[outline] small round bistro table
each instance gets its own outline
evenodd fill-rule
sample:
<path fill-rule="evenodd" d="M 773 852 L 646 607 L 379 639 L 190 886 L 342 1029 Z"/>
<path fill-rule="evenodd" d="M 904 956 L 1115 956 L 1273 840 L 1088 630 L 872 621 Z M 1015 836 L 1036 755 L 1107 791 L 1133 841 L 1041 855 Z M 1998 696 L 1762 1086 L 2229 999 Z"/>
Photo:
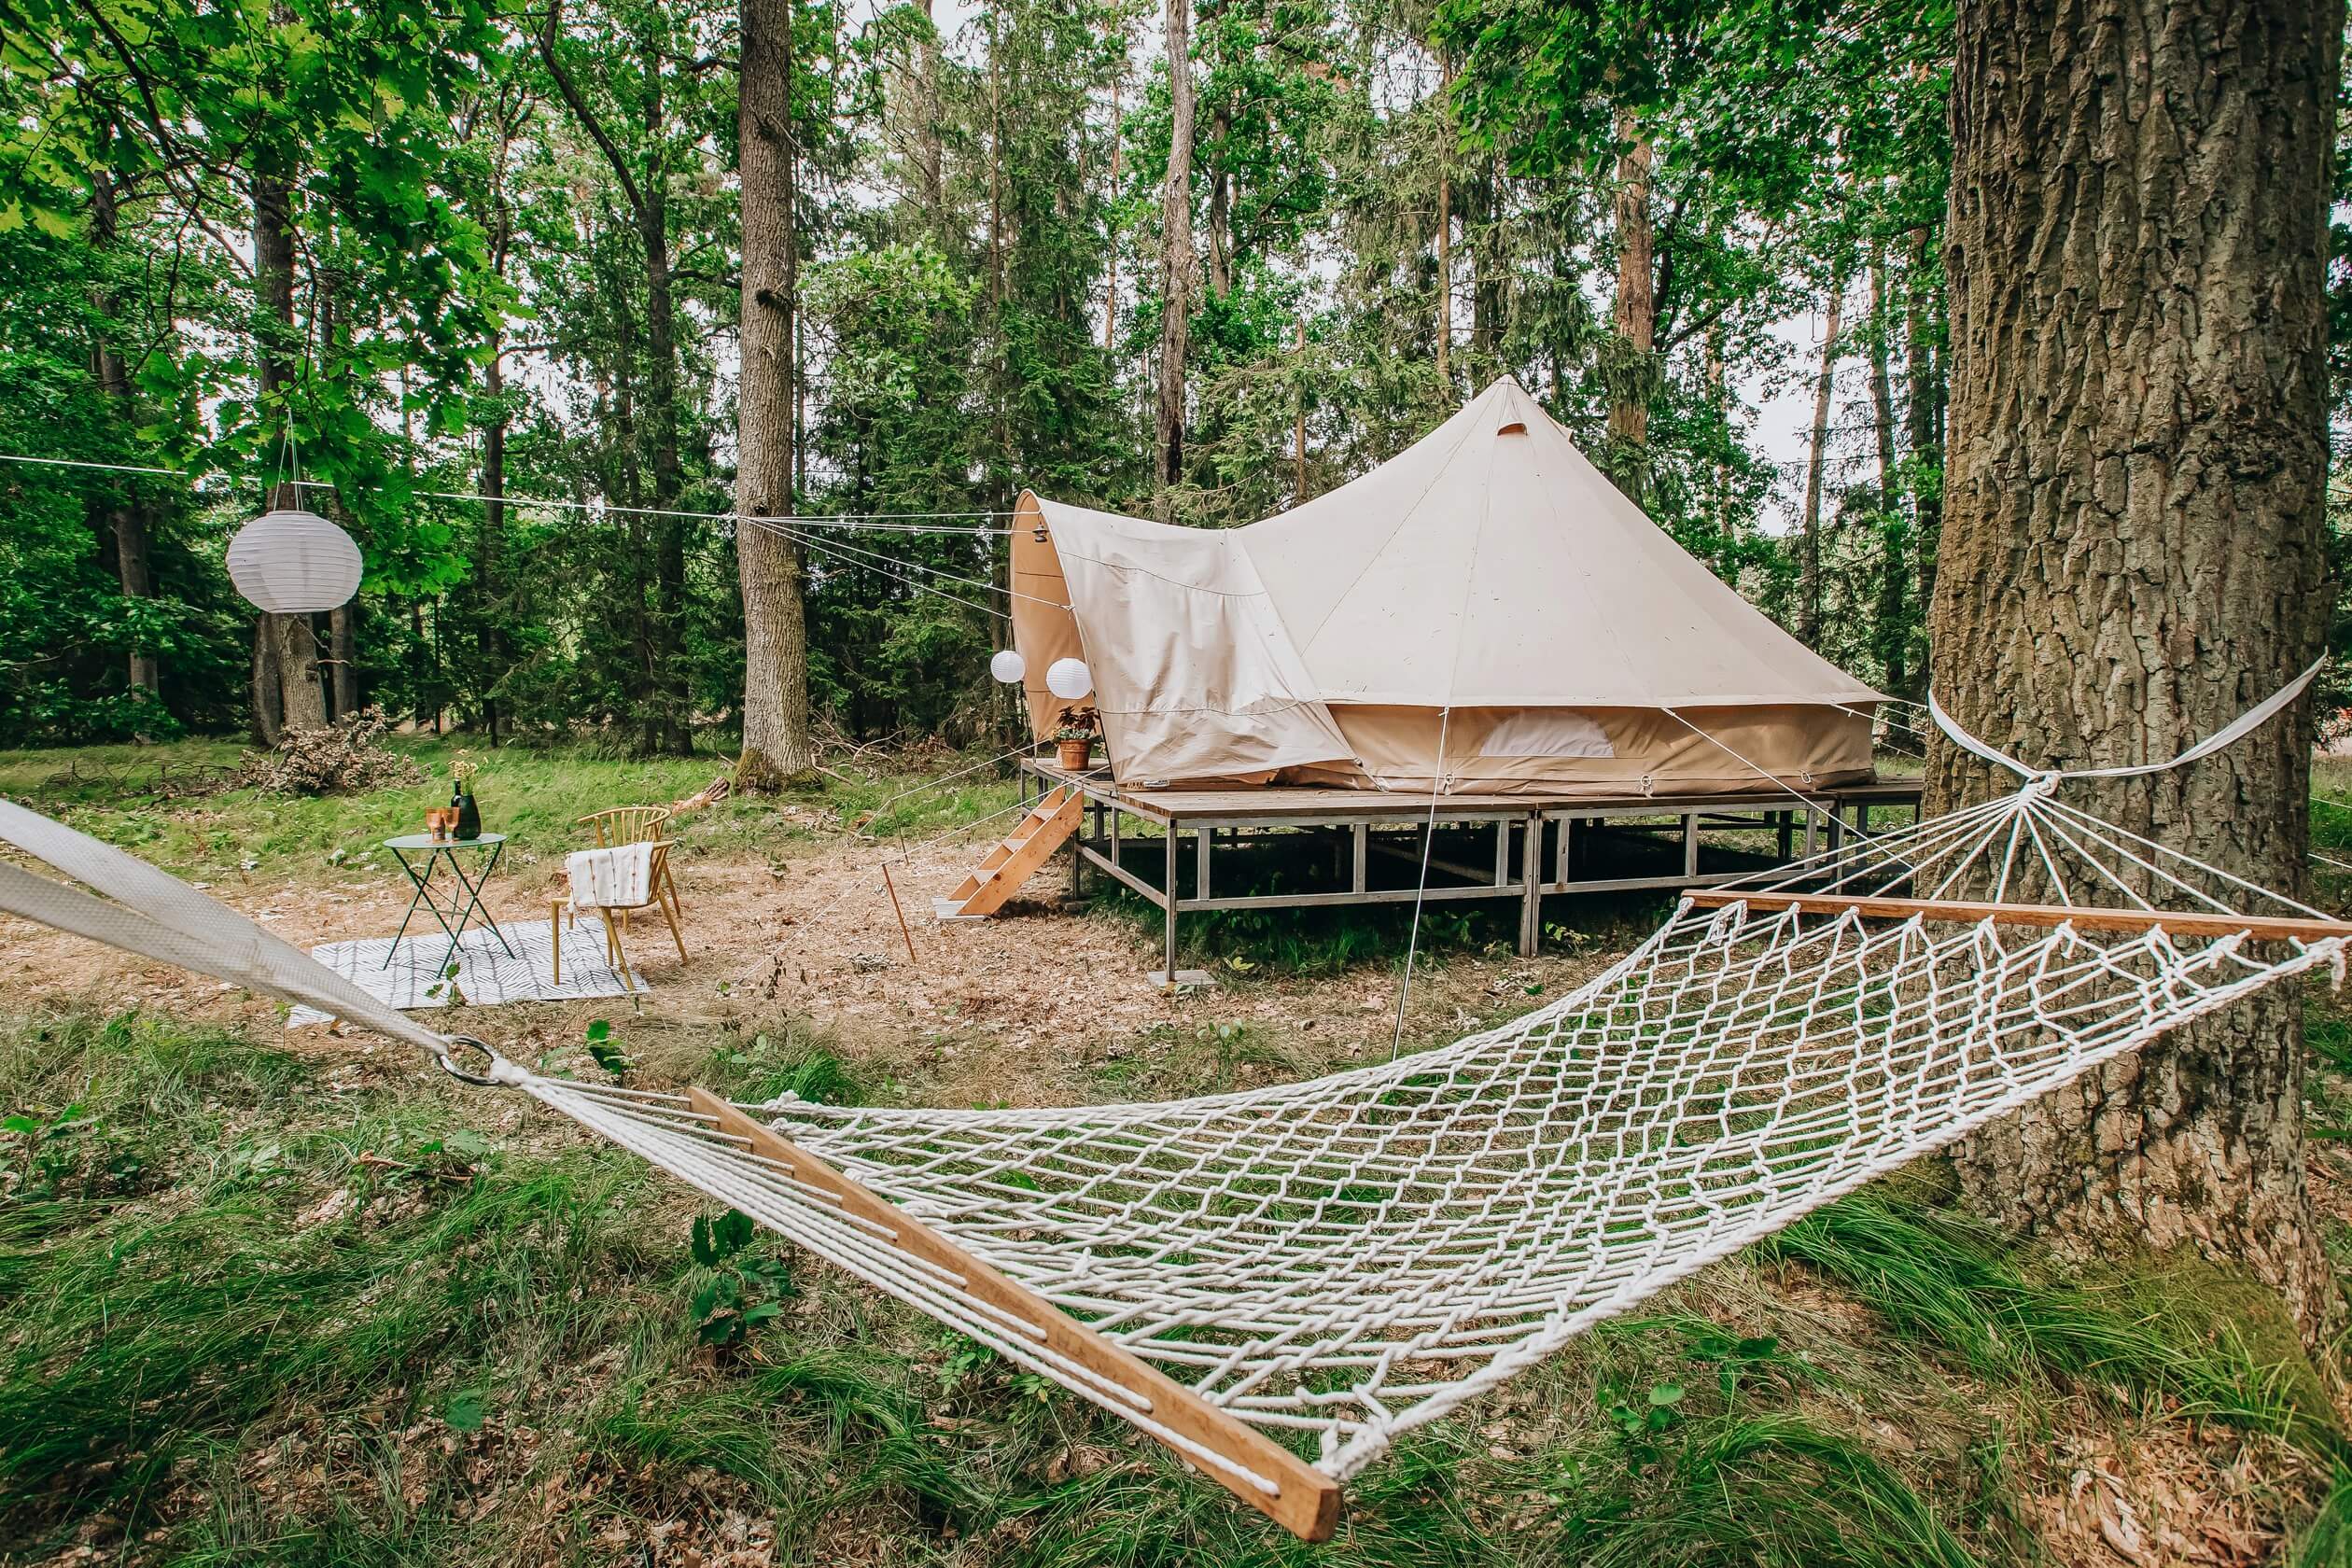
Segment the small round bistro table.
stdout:
<path fill-rule="evenodd" d="M 511 958 L 515 954 L 482 900 L 483 890 L 500 860 L 506 834 L 486 833 L 471 839 L 437 839 L 427 833 L 405 834 L 382 841 L 413 882 L 414 893 L 383 966 L 388 968 L 415 909 L 421 905 L 431 913 L 450 939 L 450 945 L 434 973 L 444 972 L 457 949 L 463 932 L 477 915 Z M 445 858 L 459 889 L 437 900 L 432 888 L 435 870 Z M 487 851 L 487 858 L 476 877 L 468 878 L 459 851 Z M 422 853 L 422 862 L 411 861 L 411 853 Z"/>

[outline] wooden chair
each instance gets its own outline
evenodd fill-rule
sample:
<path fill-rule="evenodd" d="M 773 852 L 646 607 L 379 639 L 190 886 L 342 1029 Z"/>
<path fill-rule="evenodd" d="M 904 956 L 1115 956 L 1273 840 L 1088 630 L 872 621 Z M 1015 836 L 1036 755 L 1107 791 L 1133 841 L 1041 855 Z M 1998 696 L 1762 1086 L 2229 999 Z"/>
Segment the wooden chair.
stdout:
<path fill-rule="evenodd" d="M 626 988 L 633 992 L 635 988 L 623 945 L 630 912 L 650 907 L 660 909 L 668 924 L 682 964 L 688 960 L 677 910 L 664 891 L 668 842 L 655 841 L 651 847 L 647 883 L 648 893 L 644 901 L 634 904 L 592 906 L 599 917 L 605 931 L 608 964 L 621 976 Z M 553 944 L 553 978 L 561 985 L 561 934 L 567 920 L 576 925 L 578 911 L 569 893 L 550 896 L 550 922 Z"/>
<path fill-rule="evenodd" d="M 666 806 L 630 806 L 607 809 L 577 819 L 595 833 L 598 848 L 612 848 L 638 843 L 652 844 L 647 879 L 648 897 L 641 903 L 620 906 L 595 906 L 606 933 L 608 961 L 631 991 L 635 989 L 623 945 L 630 912 L 650 907 L 659 908 L 669 926 L 682 963 L 688 961 L 680 926 L 681 910 L 667 862 L 670 843 L 662 837 L 662 829 L 671 814 Z M 553 978 L 561 985 L 561 934 L 567 921 L 576 925 L 578 911 L 568 891 L 550 896 L 550 922 L 553 945 Z"/>
<path fill-rule="evenodd" d="M 670 806 L 635 805 L 608 808 L 576 819 L 576 825 L 589 828 L 595 835 L 596 847 L 615 847 L 638 842 L 665 840 L 666 825 L 674 814 Z M 660 880 L 672 908 L 682 915 L 674 881 L 664 856 Z"/>

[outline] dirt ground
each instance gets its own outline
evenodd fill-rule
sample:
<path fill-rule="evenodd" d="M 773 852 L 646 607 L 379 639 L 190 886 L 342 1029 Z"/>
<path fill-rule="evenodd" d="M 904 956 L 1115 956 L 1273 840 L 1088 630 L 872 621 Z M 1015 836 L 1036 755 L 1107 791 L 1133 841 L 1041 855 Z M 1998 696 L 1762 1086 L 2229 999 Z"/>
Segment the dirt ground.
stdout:
<path fill-rule="evenodd" d="M 687 840 L 674 853 L 689 959 L 682 964 L 659 920 L 632 926 L 626 946 L 646 986 L 640 998 L 450 1010 L 435 1026 L 477 1035 L 525 1060 L 599 1016 L 688 1045 L 786 1015 L 810 1019 L 858 1062 L 887 1074 L 907 1099 L 951 1104 L 1043 1104 L 1162 1096 L 1300 1075 L 1388 1052 L 1394 1033 L 1400 974 L 1392 961 L 1309 976 L 1272 973 L 1273 965 L 1217 966 L 1215 986 L 1167 994 L 1147 982 L 1159 959 L 1155 937 L 1136 919 L 1102 906 L 1066 911 L 1067 862 L 1051 864 L 1001 917 L 980 921 L 935 922 L 931 899 L 950 890 L 991 838 L 982 828 L 911 853 L 838 833 L 794 841 L 767 855 L 709 851 Z M 255 1027 L 268 1039 L 287 1009 L 271 999 L 0 915 L 0 1007 L 67 998 L 111 1010 L 133 1006 Z M 1407 1048 L 1499 1021 L 1539 1004 L 1603 967 L 1605 954 L 1551 951 L 1537 959 L 1453 950 L 1417 964 L 1403 1035 Z M 378 864 L 307 885 L 245 875 L 204 889 L 299 947 L 393 932 L 411 895 L 398 867 Z M 500 920 L 543 919 L 561 867 L 518 855 L 500 867 L 484 901 Z M 376 1055 L 359 1037 L 315 1027 L 283 1030 L 287 1044 L 306 1053 Z"/>
<path fill-rule="evenodd" d="M 811 1020 L 881 1098 L 910 1104 L 1012 1105 L 1155 1099 L 1310 1075 L 1385 1055 L 1394 1031 L 1399 973 L 1393 960 L 1307 976 L 1219 964 L 1214 987 L 1167 994 L 1146 981 L 1158 960 L 1155 931 L 1127 912 L 1061 908 L 1067 862 L 1052 864 L 1002 917 L 977 922 L 935 922 L 930 900 L 950 889 L 991 839 L 985 827 L 911 853 L 843 834 L 809 812 L 803 834 L 763 855 L 681 843 L 674 855 L 690 956 L 682 965 L 660 923 L 637 925 L 628 945 L 647 986 L 640 997 L 427 1014 L 440 1028 L 477 1034 L 525 1062 L 578 1038 L 590 1018 L 609 1017 L 655 1077 L 684 1077 L 724 1037 L 791 1017 Z M 2306 1505 L 2320 1483 L 2285 1446 L 2160 1416 L 2124 1441 L 2107 1421 L 2062 1408 L 2015 1462 L 2018 1504 L 2052 1562 L 2252 1564 L 2276 1550 L 2280 1516 Z M 259 1036 L 373 1076 L 408 1070 L 400 1049 L 352 1029 L 285 1029 L 279 1002 L 0 916 L 0 1009 L 63 1001 L 114 1009 L 135 1006 L 251 1027 Z M 1592 942 L 1530 959 L 1494 949 L 1441 951 L 1417 969 L 1403 1031 L 1407 1048 L 1452 1037 L 1537 1006 L 1596 973 L 1616 955 Z M 411 891 L 396 866 L 333 871 L 315 883 L 244 875 L 206 889 L 299 946 L 392 932 Z M 501 920 L 542 919 L 560 865 L 517 855 L 492 882 L 488 903 Z M 1920 1440 L 1880 1414 L 1867 1422 L 1892 1453 Z M 2314 1172 L 2324 1210 L 2346 1207 L 2329 1158 Z M 1825 1298 L 1823 1310 L 1857 1318 L 1841 1337 L 1868 1344 L 1874 1331 L 1850 1306 Z M 888 860 L 904 933 L 881 875 Z"/>

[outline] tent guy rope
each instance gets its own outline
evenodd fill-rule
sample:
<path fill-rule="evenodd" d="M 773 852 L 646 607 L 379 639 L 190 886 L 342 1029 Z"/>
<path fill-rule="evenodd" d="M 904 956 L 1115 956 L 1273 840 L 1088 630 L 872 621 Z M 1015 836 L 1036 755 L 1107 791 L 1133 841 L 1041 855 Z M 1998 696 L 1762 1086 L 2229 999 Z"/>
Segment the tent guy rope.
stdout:
<path fill-rule="evenodd" d="M 540 1076 L 477 1041 L 434 1034 L 174 877 L 21 806 L 0 802 L 0 836 L 91 892 L 0 862 L 0 908 L 335 1014 L 421 1048 L 466 1082 L 516 1089 L 1161 1441 L 1252 1505 L 1309 1540 L 1331 1533 L 1342 1483 L 1411 1431 L 1458 1409 L 1603 1320 L 1870 1180 L 2190 1020 L 2314 968 L 2342 973 L 2352 927 L 2056 800 L 2068 773 L 2022 769 L 2019 790 L 1784 867 L 1769 884 L 1687 895 L 1659 931 L 1587 986 L 1508 1023 L 1428 1052 L 1317 1080 L 1167 1103 L 973 1111 L 823 1106 L 787 1096 L 762 1106 Z M 2167 765 L 2192 763 L 2289 702 L 2293 689 Z"/>

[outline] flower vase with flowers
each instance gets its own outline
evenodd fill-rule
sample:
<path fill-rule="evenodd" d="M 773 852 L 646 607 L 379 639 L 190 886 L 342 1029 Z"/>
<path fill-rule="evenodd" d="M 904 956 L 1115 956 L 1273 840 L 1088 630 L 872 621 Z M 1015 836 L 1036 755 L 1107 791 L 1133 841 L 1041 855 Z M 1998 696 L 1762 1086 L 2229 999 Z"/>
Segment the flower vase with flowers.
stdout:
<path fill-rule="evenodd" d="M 453 793 L 451 805 L 455 818 L 455 833 L 457 839 L 469 841 L 480 837 L 482 830 L 480 815 L 473 791 L 479 765 L 469 750 L 460 750 L 452 761 Z"/>

